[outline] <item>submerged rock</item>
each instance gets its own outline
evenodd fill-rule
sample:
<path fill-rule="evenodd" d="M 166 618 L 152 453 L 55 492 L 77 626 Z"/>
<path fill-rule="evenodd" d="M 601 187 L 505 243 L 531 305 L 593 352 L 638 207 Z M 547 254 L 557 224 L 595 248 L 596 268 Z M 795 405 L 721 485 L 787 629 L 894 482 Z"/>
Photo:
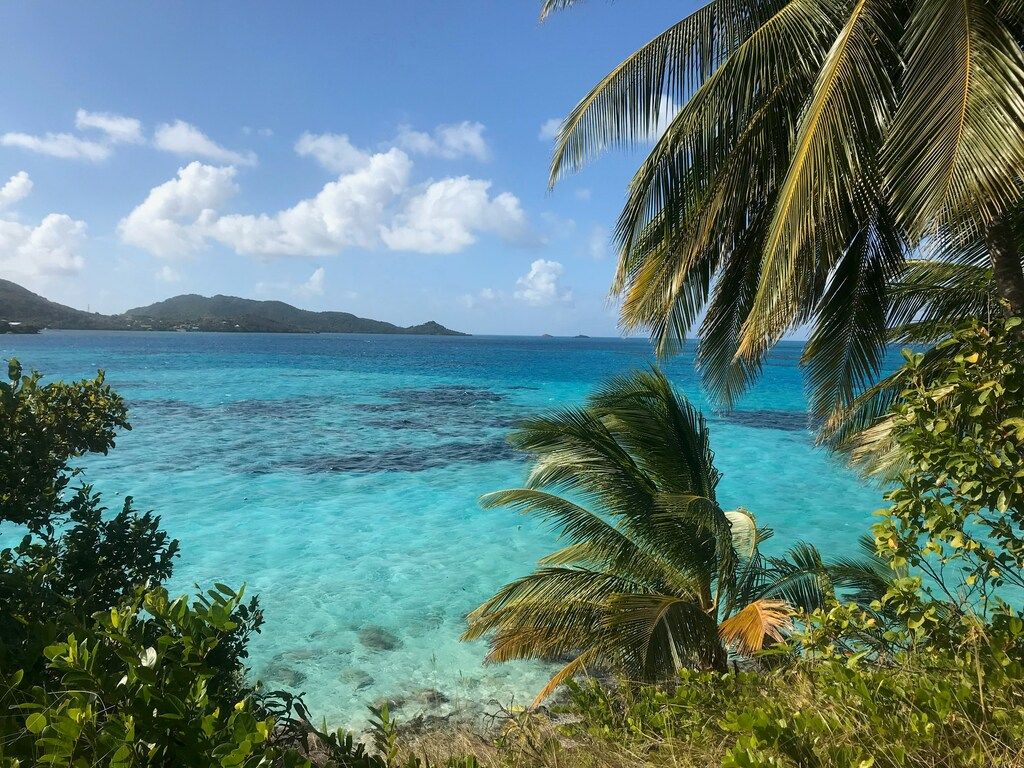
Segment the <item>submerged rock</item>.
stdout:
<path fill-rule="evenodd" d="M 357 691 L 370 687 L 375 682 L 373 677 L 364 670 L 352 667 L 343 669 L 339 677 L 342 682 L 353 687 Z"/>
<path fill-rule="evenodd" d="M 437 707 L 450 702 L 450 698 L 442 692 L 433 688 L 426 688 L 416 691 L 413 695 L 413 699 L 422 704 L 429 707 Z"/>
<path fill-rule="evenodd" d="M 404 697 L 398 696 L 386 696 L 375 699 L 371 706 L 375 709 L 381 709 L 386 703 L 390 714 L 406 705 L 407 701 Z"/>
<path fill-rule="evenodd" d="M 279 659 L 277 659 L 268 664 L 264 671 L 264 675 L 268 681 L 276 682 L 290 688 L 296 688 L 302 685 L 306 681 L 307 677 L 304 673 L 290 666 Z"/>
<path fill-rule="evenodd" d="M 379 626 L 369 626 L 359 630 L 358 637 L 360 642 L 366 647 L 375 651 L 392 651 L 402 647 L 402 641 L 393 633 Z"/>

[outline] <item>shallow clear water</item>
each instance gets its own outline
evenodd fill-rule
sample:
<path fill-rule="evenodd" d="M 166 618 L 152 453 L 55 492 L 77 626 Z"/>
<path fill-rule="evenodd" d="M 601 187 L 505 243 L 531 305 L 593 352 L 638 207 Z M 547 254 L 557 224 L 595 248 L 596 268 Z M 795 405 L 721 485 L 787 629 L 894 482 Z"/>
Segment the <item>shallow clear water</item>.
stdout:
<path fill-rule="evenodd" d="M 464 615 L 505 582 L 524 573 L 554 545 L 554 534 L 509 511 L 483 511 L 476 504 L 480 494 L 521 483 L 526 467 L 503 443 L 508 427 L 523 415 L 580 401 L 601 379 L 651 362 L 650 347 L 642 340 L 225 334 L 50 332 L 36 336 L 0 337 L 0 353 L 55 378 L 90 376 L 100 366 L 131 405 L 132 432 L 122 435 L 110 456 L 89 459 L 87 476 L 115 507 L 117 497 L 130 493 L 141 509 L 155 509 L 183 548 L 171 588 L 184 593 L 196 582 L 244 583 L 261 598 L 268 622 L 253 646 L 252 672 L 271 685 L 305 691 L 311 709 L 335 725 L 362 723 L 366 704 L 385 696 L 409 700 L 399 713 L 529 700 L 551 672 L 534 663 L 482 667 L 483 645 L 458 643 Z M 806 425 L 797 343 L 783 343 L 773 355 L 758 386 L 732 415 L 713 416 L 698 390 L 690 356 L 682 355 L 666 367 L 677 386 L 710 414 L 724 506 L 746 506 L 776 531 L 776 550 L 801 537 L 831 552 L 848 550 L 868 527 L 881 495 L 812 444 Z M 442 705 L 432 689 L 451 701 Z"/>

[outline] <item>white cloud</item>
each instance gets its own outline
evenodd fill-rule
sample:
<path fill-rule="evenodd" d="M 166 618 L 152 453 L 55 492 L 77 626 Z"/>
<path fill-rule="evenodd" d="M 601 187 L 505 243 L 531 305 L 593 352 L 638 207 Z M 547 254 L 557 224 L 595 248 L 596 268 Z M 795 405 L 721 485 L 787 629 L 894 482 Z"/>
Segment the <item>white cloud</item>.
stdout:
<path fill-rule="evenodd" d="M 610 235 L 608 229 L 601 225 L 594 225 L 590 232 L 587 243 L 587 249 L 590 256 L 596 260 L 603 260 L 609 255 L 609 243 Z"/>
<path fill-rule="evenodd" d="M 317 267 L 310 277 L 297 289 L 297 292 L 304 295 L 323 295 L 324 291 L 325 271 L 323 267 Z"/>
<path fill-rule="evenodd" d="M 161 281 L 169 283 L 174 283 L 178 282 L 183 278 L 179 272 L 168 265 L 163 265 L 155 274 L 156 278 Z"/>
<path fill-rule="evenodd" d="M 22 133 L 5 133 L 0 138 L 0 142 L 3 146 L 16 147 L 41 154 L 67 159 L 81 159 L 95 162 L 105 160 L 112 152 L 107 145 L 77 137 L 67 133 L 49 133 L 39 136 Z"/>
<path fill-rule="evenodd" d="M 210 228 L 210 235 L 239 253 L 272 256 L 331 256 L 350 246 L 372 248 L 379 242 L 380 230 L 388 215 L 388 206 L 406 189 L 412 164 L 405 153 L 396 148 L 373 156 L 365 167 L 325 185 L 315 197 L 303 200 L 292 207 L 272 215 L 227 215 L 216 220 Z"/>
<path fill-rule="evenodd" d="M 539 140 L 547 142 L 554 141 L 559 135 L 562 123 L 561 118 L 550 118 L 541 125 L 538 135 Z"/>
<path fill-rule="evenodd" d="M 271 138 L 274 134 L 273 128 L 265 127 L 260 127 L 256 128 L 249 126 L 244 126 L 242 129 L 243 134 L 247 135 L 256 135 L 262 138 Z"/>
<path fill-rule="evenodd" d="M 464 294 L 459 297 L 459 301 L 468 309 L 472 309 L 478 306 L 492 303 L 502 297 L 502 293 L 490 288 L 484 288 L 475 294 Z"/>
<path fill-rule="evenodd" d="M 473 244 L 481 233 L 493 234 L 512 242 L 526 242 L 533 236 L 518 199 L 510 193 L 490 194 L 491 181 L 463 177 L 447 178 L 419 187 L 409 186 L 413 163 L 401 148 L 366 156 L 365 164 L 324 185 L 318 193 L 276 213 L 237 214 L 223 212 L 223 205 L 236 191 L 234 166 L 220 167 L 194 162 L 179 171 L 178 177 L 159 186 L 119 224 L 122 240 L 159 256 L 187 255 L 215 241 L 241 254 L 269 257 L 274 256 L 314 257 L 335 255 L 351 247 L 370 249 L 379 247 L 424 253 L 453 253 Z M 347 138 L 332 135 L 310 136 L 297 149 L 336 167 L 355 163 Z"/>
<path fill-rule="evenodd" d="M 90 112 L 84 109 L 79 109 L 76 113 L 75 125 L 77 129 L 82 131 L 92 129 L 98 130 L 104 133 L 108 142 L 112 144 L 126 143 L 133 144 L 143 143 L 142 124 L 138 119 L 111 113 L 99 112 Z"/>
<path fill-rule="evenodd" d="M 311 134 L 307 132 L 303 134 L 295 144 L 295 151 L 301 156 L 311 156 L 324 167 L 335 173 L 347 173 L 365 166 L 370 161 L 370 155 L 356 148 L 350 141 L 347 135 L 341 134 Z"/>
<path fill-rule="evenodd" d="M 563 290 L 559 285 L 559 278 L 564 274 L 564 268 L 560 262 L 538 259 L 531 264 L 530 272 L 516 280 L 518 288 L 514 294 L 516 298 L 534 306 L 546 306 L 558 303 L 567 303 L 572 301 L 572 293 L 567 289 Z"/>
<path fill-rule="evenodd" d="M 205 159 L 220 163 L 252 166 L 258 162 L 255 153 L 248 151 L 243 153 L 228 149 L 216 143 L 195 126 L 181 120 L 177 120 L 172 124 L 163 123 L 157 127 L 154 137 L 154 144 L 158 149 L 188 157 Z"/>
<path fill-rule="evenodd" d="M 486 161 L 490 156 L 490 150 L 483 136 L 485 126 L 478 122 L 465 121 L 455 124 L 440 125 L 431 133 L 416 131 L 405 125 L 399 128 L 398 145 L 413 153 L 452 159 L 469 156 L 481 161 Z"/>
<path fill-rule="evenodd" d="M 85 239 L 86 227 L 84 222 L 75 220 L 64 214 L 50 213 L 38 225 L 32 226 L 9 220 L 0 220 L 0 273 L 16 279 L 43 280 L 59 275 L 78 273 L 84 266 L 84 260 L 78 252 Z"/>
<path fill-rule="evenodd" d="M 37 226 L 8 219 L 0 219 L 0 274 L 18 280 L 39 283 L 58 275 L 78 273 L 85 264 L 79 250 L 86 238 L 86 224 L 64 214 L 52 213 L 44 217 Z M 23 171 L 12 177 L 0 190 L 0 208 L 10 205 L 22 199 L 31 192 L 32 183 L 27 173 Z"/>
<path fill-rule="evenodd" d="M 136 246 L 160 257 L 167 258 L 186 256 L 199 250 L 204 244 L 204 236 L 207 223 L 216 216 L 215 209 L 223 205 L 238 189 L 234 179 L 236 171 L 233 167 L 213 167 L 196 161 L 180 169 L 176 177 L 152 189 L 146 199 L 119 223 L 120 236 L 125 243 Z"/>
<path fill-rule="evenodd" d="M 424 253 L 454 253 L 476 242 L 476 232 L 491 232 L 511 241 L 524 238 L 527 233 L 526 219 L 518 199 L 510 193 L 502 193 L 490 198 L 488 193 L 492 182 L 464 177 L 449 178 L 429 184 L 423 192 L 410 199 L 402 212 L 395 217 L 393 226 L 382 230 L 381 236 L 386 245 L 393 250 L 406 250 Z"/>
<path fill-rule="evenodd" d="M 585 202 L 591 200 L 592 192 L 590 188 L 580 188 L 575 191 L 575 195 L 578 200 Z"/>
<path fill-rule="evenodd" d="M 4 209 L 25 198 L 32 190 L 33 184 L 27 172 L 20 171 L 9 179 L 0 190 L 0 210 Z"/>

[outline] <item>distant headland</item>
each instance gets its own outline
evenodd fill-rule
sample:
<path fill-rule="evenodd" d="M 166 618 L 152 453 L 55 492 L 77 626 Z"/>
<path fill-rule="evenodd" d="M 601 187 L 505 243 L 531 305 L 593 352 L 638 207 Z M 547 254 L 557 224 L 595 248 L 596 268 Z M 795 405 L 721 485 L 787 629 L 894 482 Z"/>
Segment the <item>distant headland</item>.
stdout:
<path fill-rule="evenodd" d="M 470 335 L 449 329 L 433 321 L 404 328 L 384 321 L 358 317 L 347 312 L 327 311 L 316 312 L 301 309 L 280 301 L 261 301 L 221 295 L 209 297 L 193 294 L 180 295 L 143 307 L 131 309 L 122 314 L 108 315 L 83 311 L 50 301 L 12 282 L 0 279 L 0 333 L 34 333 L 44 328 L 74 330 L 199 331 L 301 333 L 359 333 L 458 336 Z"/>

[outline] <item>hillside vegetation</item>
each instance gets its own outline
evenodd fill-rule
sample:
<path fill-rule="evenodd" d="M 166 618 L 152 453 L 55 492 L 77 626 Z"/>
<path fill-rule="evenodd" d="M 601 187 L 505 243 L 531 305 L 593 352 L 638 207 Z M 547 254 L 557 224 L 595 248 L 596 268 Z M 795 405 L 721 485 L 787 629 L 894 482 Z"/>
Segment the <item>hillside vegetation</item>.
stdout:
<path fill-rule="evenodd" d="M 468 335 L 447 328 L 433 321 L 403 328 L 383 321 L 358 317 L 349 313 L 333 311 L 316 312 L 300 309 L 280 301 L 261 301 L 221 295 L 209 297 L 193 294 L 181 295 L 147 306 L 130 309 L 118 316 L 87 312 L 53 302 L 10 281 L 0 280 L 0 321 L 44 328 L 83 330 L 175 330 L 249 332 L 414 334 L 427 335 Z"/>

